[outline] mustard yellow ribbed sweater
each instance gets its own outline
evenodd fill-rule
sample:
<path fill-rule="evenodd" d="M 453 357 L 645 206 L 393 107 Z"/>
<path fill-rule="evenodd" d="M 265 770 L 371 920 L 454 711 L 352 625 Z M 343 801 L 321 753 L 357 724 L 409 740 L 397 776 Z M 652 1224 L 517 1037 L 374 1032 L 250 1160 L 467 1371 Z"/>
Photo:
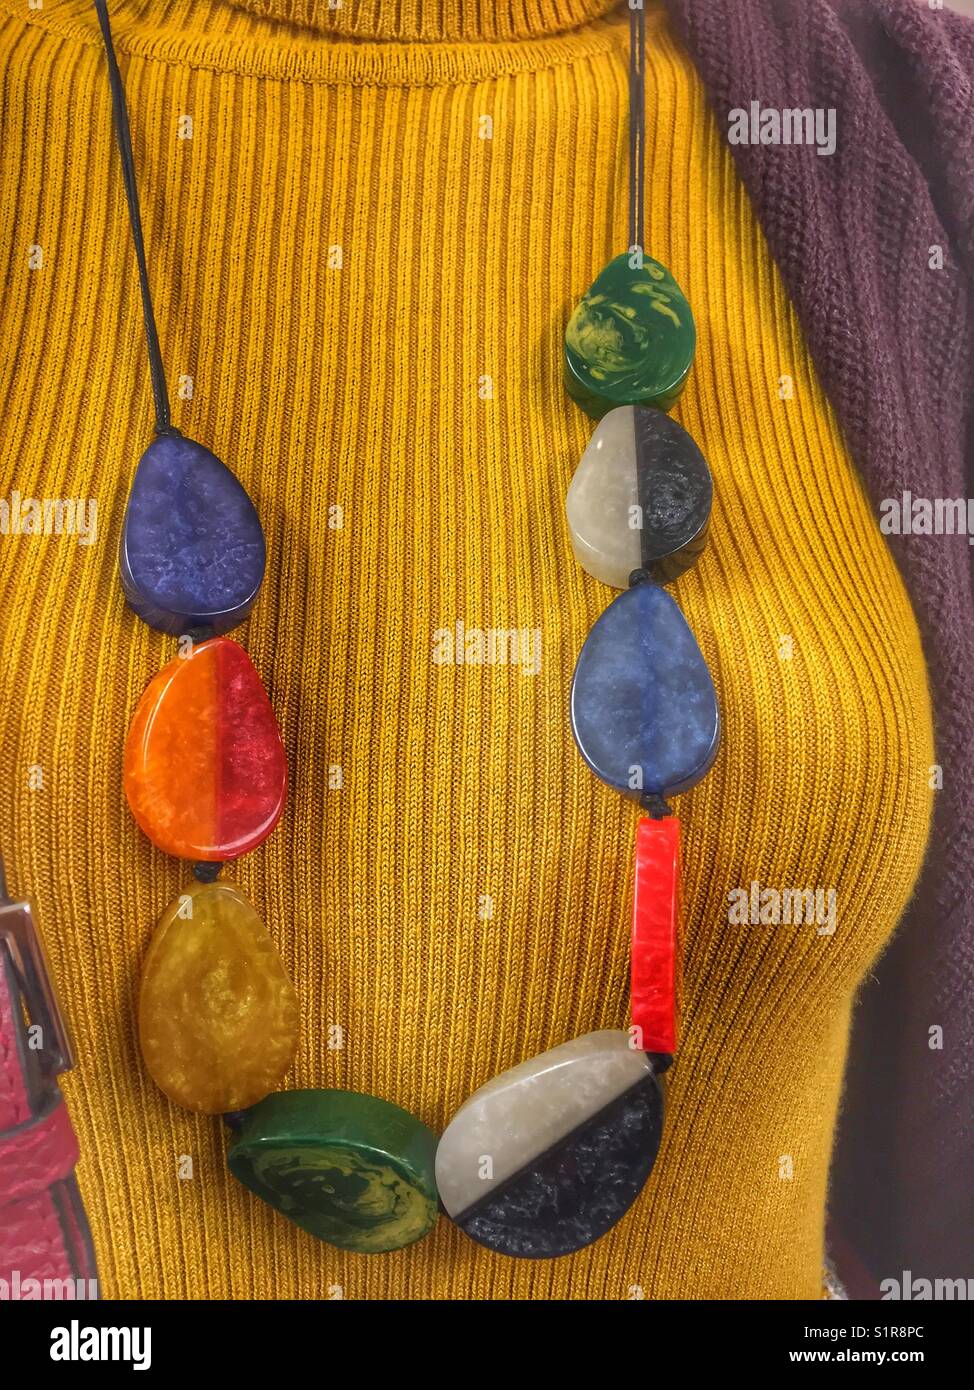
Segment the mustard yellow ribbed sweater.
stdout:
<path fill-rule="evenodd" d="M 566 694 L 581 641 L 612 595 L 573 561 L 564 515 L 565 488 L 593 427 L 562 390 L 560 345 L 570 308 L 626 238 L 627 17 L 605 0 L 344 0 L 115 0 L 111 11 L 132 120 L 153 288 L 177 425 L 228 461 L 254 498 L 268 538 L 268 577 L 240 637 L 263 676 L 282 726 L 292 776 L 288 808 L 273 838 L 230 872 L 266 919 L 299 992 L 304 1023 L 289 1086 L 352 1087 L 398 1102 L 439 1130 L 470 1091 L 502 1069 L 589 1029 L 625 1026 L 635 807 L 594 779 L 570 739 Z M 648 20 L 647 246 L 686 290 L 700 331 L 696 363 L 675 415 L 701 445 L 715 474 L 715 507 L 707 553 L 674 587 L 718 685 L 725 737 L 714 771 L 676 806 L 685 826 L 686 975 L 684 1032 L 656 1171 L 630 1214 L 594 1247 L 557 1262 L 510 1261 L 473 1245 L 444 1218 L 426 1241 L 385 1257 L 343 1254 L 298 1231 L 227 1177 L 221 1124 L 171 1107 L 143 1071 L 134 1024 L 140 967 L 155 922 L 190 872 L 152 848 L 130 818 L 121 787 L 123 740 L 139 694 L 176 648 L 125 609 L 115 562 L 125 497 L 153 421 L 139 300 L 101 40 L 89 0 L 0 0 L 0 256 L 0 497 L 96 499 L 96 538 L 1 535 L 0 841 L 14 890 L 33 894 L 75 1030 L 81 1064 L 66 1082 L 105 1293 L 118 1296 L 452 1299 L 820 1296 L 828 1167 L 854 991 L 895 925 L 919 870 L 930 814 L 931 713 L 915 621 L 698 78 L 657 10 Z M 748 885 L 837 889 L 837 930 L 730 924 L 728 894 Z M 541 669 L 434 663 L 434 633 L 455 625 L 541 630 Z"/>

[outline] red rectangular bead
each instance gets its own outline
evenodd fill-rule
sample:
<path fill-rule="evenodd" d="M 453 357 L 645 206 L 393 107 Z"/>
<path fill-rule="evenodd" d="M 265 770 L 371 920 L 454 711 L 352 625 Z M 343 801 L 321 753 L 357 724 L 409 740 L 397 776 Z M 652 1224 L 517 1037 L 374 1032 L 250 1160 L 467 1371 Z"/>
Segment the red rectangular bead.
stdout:
<path fill-rule="evenodd" d="M 673 1054 L 677 1046 L 682 987 L 682 905 L 679 819 L 671 816 L 659 819 L 642 818 L 637 827 L 631 963 L 631 1024 L 641 1032 L 640 1045 L 643 1051 Z"/>

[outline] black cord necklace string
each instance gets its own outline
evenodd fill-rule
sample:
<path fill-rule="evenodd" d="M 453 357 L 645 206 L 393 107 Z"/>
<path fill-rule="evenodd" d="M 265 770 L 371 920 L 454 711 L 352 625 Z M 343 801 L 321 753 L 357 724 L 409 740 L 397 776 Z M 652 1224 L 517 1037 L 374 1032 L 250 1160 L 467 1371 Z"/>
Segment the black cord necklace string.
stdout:
<path fill-rule="evenodd" d="M 642 0 L 630 0 L 629 143 L 629 247 L 644 250 L 645 97 L 645 13 Z"/>
<path fill-rule="evenodd" d="M 172 432 L 170 405 L 150 290 L 130 128 L 122 79 L 113 44 L 106 0 L 94 0 L 106 50 L 113 107 L 113 123 L 121 162 L 129 215 L 138 268 L 156 421 L 156 433 Z"/>
<path fill-rule="evenodd" d="M 169 397 L 150 290 L 130 128 L 123 84 L 113 43 L 106 0 L 94 0 L 106 50 L 113 107 L 113 123 L 121 162 L 131 228 L 138 268 L 145 330 L 156 419 L 156 431 L 160 433 L 172 430 Z M 645 82 L 645 13 L 642 0 L 630 0 L 629 143 L 629 247 L 644 250 Z"/>

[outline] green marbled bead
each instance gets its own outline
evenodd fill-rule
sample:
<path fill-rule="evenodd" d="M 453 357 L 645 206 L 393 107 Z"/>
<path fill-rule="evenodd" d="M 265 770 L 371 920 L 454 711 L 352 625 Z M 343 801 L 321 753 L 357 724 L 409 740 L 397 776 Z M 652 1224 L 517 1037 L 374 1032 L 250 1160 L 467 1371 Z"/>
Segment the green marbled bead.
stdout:
<path fill-rule="evenodd" d="M 621 405 L 655 406 L 667 411 L 680 395 L 692 364 L 697 337 L 690 305 L 672 275 L 665 267 L 644 254 L 642 267 L 633 270 L 628 253 L 622 253 L 606 266 L 576 307 L 566 329 L 564 355 L 564 378 L 569 394 L 591 418 L 600 419 L 608 410 Z"/>
<path fill-rule="evenodd" d="M 337 1089 L 276 1092 L 246 1111 L 228 1154 L 229 1171 L 243 1184 L 307 1232 L 335 1246 L 365 1254 L 395 1250 L 419 1240 L 433 1228 L 439 1212 L 433 1165 L 438 1139 L 428 1127 L 400 1107 L 369 1095 Z"/>

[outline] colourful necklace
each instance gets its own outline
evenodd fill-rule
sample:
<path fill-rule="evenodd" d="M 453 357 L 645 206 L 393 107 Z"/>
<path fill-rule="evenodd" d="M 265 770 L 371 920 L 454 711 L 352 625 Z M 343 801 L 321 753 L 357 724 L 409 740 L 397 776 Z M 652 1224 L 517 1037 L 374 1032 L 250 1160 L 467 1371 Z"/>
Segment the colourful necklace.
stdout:
<path fill-rule="evenodd" d="M 595 1241 L 629 1209 L 653 1167 L 664 1123 L 661 1077 L 677 1044 L 681 967 L 680 832 L 665 797 L 692 786 L 710 768 L 720 739 L 716 695 L 700 651 L 676 604 L 659 586 L 691 565 L 705 542 L 712 492 L 709 469 L 690 437 L 663 413 L 679 395 L 691 367 L 696 337 L 690 307 L 668 271 L 642 253 L 645 29 L 641 0 L 630 0 L 630 248 L 608 264 L 571 316 L 564 344 L 568 394 L 599 424 L 573 478 L 566 503 L 575 557 L 593 577 L 624 590 L 595 624 L 579 656 L 571 692 L 572 729 L 582 755 L 603 782 L 639 800 L 632 944 L 632 1027 L 588 1033 L 513 1068 L 484 1085 L 457 1111 L 440 1139 L 408 1111 L 380 1098 L 341 1090 L 276 1091 L 294 1058 L 299 1004 L 267 929 L 241 890 L 219 876 L 223 865 L 258 847 L 274 830 L 285 804 L 287 765 L 280 731 L 260 678 L 244 649 L 226 635 L 250 612 L 263 580 L 266 547 L 257 511 L 237 479 L 215 455 L 174 428 L 150 292 L 127 110 L 105 0 L 94 0 L 106 47 L 115 126 L 138 268 L 156 419 L 155 437 L 140 459 L 127 502 L 120 549 L 121 580 L 128 605 L 153 628 L 180 638 L 180 653 L 151 681 L 136 708 L 126 742 L 123 784 L 134 819 L 159 849 L 193 863 L 193 881 L 165 911 L 152 938 L 143 970 L 138 1027 L 145 1065 L 164 1094 L 189 1110 L 222 1115 L 232 1132 L 227 1165 L 242 1183 L 309 1233 L 340 1247 L 368 1253 L 398 1249 L 428 1234 L 442 1209 L 475 1241 L 506 1255 L 537 1258 L 564 1255 Z"/>

